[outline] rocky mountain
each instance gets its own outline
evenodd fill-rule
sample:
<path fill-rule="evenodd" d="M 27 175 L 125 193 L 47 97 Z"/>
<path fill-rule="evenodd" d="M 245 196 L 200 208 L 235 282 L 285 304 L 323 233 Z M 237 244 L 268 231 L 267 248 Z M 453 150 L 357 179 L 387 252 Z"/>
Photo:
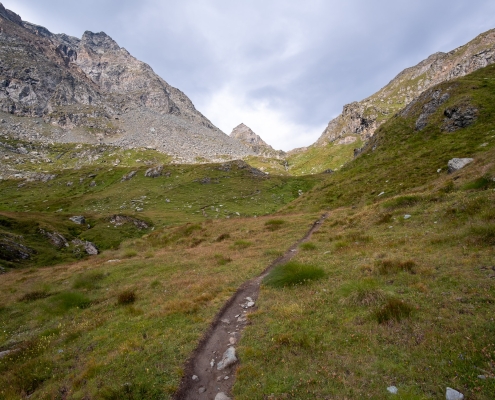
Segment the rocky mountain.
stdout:
<path fill-rule="evenodd" d="M 196 109 L 190 99 L 179 90 L 171 86 L 156 74 L 150 66 L 138 60 L 103 32 L 95 33 L 86 31 L 80 39 L 63 34 L 54 34 L 45 28 L 23 21 L 20 16 L 5 8 L 0 4 L 0 109 L 4 122 L 1 126 L 1 133 L 24 139 L 64 142 L 104 143 L 128 148 L 150 147 L 172 155 L 183 161 L 193 161 L 198 157 L 212 159 L 218 156 L 237 158 L 253 154 L 250 150 L 218 129 Z"/>
<path fill-rule="evenodd" d="M 378 127 L 410 103 L 421 94 L 439 83 L 463 76 L 488 65 L 495 63 L 495 29 L 481 34 L 469 43 L 447 53 L 435 53 L 415 66 L 404 70 L 387 85 L 375 94 L 361 101 L 345 105 L 342 114 L 332 120 L 314 146 L 324 146 L 330 142 L 334 142 L 347 135 L 360 135 L 365 139 L 370 138 Z"/>
<path fill-rule="evenodd" d="M 230 135 L 230 137 L 235 139 L 239 141 L 249 148 L 255 154 L 259 156 L 270 158 L 282 158 L 287 154 L 280 150 L 275 150 L 269 145 L 263 141 L 261 137 L 252 131 L 249 127 L 242 123 L 234 128 Z"/>

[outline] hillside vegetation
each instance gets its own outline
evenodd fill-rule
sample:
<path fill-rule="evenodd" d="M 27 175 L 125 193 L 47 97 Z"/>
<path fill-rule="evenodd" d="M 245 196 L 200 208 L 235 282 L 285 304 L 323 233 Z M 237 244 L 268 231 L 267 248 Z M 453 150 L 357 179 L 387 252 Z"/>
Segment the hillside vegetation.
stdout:
<path fill-rule="evenodd" d="M 335 173 L 299 177 L 264 175 L 242 163 L 186 166 L 164 164 L 163 175 L 154 179 L 143 176 L 147 166 L 137 166 L 138 174 L 127 182 L 120 179 L 134 168 L 113 166 L 58 170 L 56 178 L 48 182 L 0 181 L 2 195 L 0 228 L 3 234 L 19 235 L 38 252 L 23 268 L 11 269 L 0 278 L 0 351 L 12 351 L 0 360 L 0 398 L 147 399 L 171 399 L 179 384 L 184 364 L 217 312 L 241 283 L 259 274 L 308 230 L 308 226 L 324 211 L 330 215 L 311 241 L 301 245 L 292 263 L 275 268 L 265 281 L 249 324 L 237 348 L 240 361 L 233 393 L 236 399 L 444 399 L 447 386 L 460 391 L 469 399 L 490 400 L 495 392 L 495 263 L 493 249 L 495 242 L 495 67 L 490 66 L 463 78 L 440 85 L 427 92 L 403 112 L 382 125 L 358 157 Z M 50 266 L 39 258 L 43 247 L 35 231 L 46 224 L 65 235 L 93 241 L 106 251 L 97 256 Z M 124 232 L 105 220 L 116 213 L 138 218 L 150 224 L 143 232 L 129 225 Z M 447 173 L 447 162 L 454 157 L 475 159 L 458 172 Z M 74 229 L 67 217 L 84 214 L 91 225 Z M 458 127 L 450 116 L 468 113 L 475 115 L 471 123 Z M 450 95 L 442 104 L 432 107 L 437 92 Z M 70 247 L 56 253 L 73 257 Z M 389 386 L 397 386 L 397 396 L 386 391 Z M 418 131 L 418 120 L 427 121 Z"/>

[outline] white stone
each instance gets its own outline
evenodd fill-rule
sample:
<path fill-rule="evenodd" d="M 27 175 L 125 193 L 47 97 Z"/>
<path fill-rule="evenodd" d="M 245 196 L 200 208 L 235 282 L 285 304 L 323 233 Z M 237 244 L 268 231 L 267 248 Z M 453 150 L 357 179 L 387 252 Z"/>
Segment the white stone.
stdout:
<path fill-rule="evenodd" d="M 221 392 L 216 395 L 214 400 L 231 400 L 230 397 L 228 397 L 225 393 Z"/>
<path fill-rule="evenodd" d="M 387 391 L 391 393 L 392 394 L 397 394 L 398 392 L 398 388 L 394 386 L 391 386 L 387 388 Z"/>
<path fill-rule="evenodd" d="M 411 218 L 411 215 L 407 214 L 405 216 L 404 214 L 404 219 L 406 219 L 406 220 Z"/>
<path fill-rule="evenodd" d="M 447 387 L 446 392 L 446 400 L 460 400 L 464 399 L 464 395 L 461 393 L 451 388 Z"/>
<path fill-rule="evenodd" d="M 223 370 L 236 362 L 237 360 L 235 353 L 235 348 L 233 347 L 229 347 L 225 352 L 223 355 L 222 359 L 217 365 L 217 370 Z"/>
<path fill-rule="evenodd" d="M 198 381 L 199 379 L 200 378 L 196 375 L 193 375 L 192 378 L 193 381 Z"/>
<path fill-rule="evenodd" d="M 448 172 L 451 173 L 455 172 L 463 168 L 470 163 L 474 161 L 474 159 L 472 158 L 454 158 L 448 161 Z"/>

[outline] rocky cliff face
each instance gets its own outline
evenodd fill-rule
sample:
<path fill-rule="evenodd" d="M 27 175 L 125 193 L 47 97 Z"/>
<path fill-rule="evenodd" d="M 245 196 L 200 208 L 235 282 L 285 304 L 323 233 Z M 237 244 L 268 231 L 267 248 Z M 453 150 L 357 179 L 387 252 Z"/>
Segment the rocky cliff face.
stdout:
<path fill-rule="evenodd" d="M 286 155 L 284 151 L 278 150 L 274 150 L 272 147 L 262 140 L 262 138 L 252 131 L 249 127 L 242 123 L 234 128 L 230 135 L 230 137 L 235 139 L 241 142 L 257 155 L 264 157 L 271 158 L 282 158 Z"/>
<path fill-rule="evenodd" d="M 62 34 L 53 34 L 47 29 L 24 21 L 16 14 L 4 8 L 0 2 L 0 111 L 5 114 L 1 130 L 4 135 L 13 132 L 8 114 L 26 118 L 42 118 L 43 132 L 29 130 L 30 123 L 20 130 L 23 134 L 22 139 L 62 141 L 75 141 L 112 144 L 127 147 L 150 147 L 171 154 L 184 161 L 192 161 L 197 157 L 213 159 L 219 155 L 236 158 L 252 154 L 250 150 L 237 141 L 230 138 L 217 128 L 197 110 L 186 95 L 163 80 L 146 64 L 136 59 L 105 33 L 85 32 L 81 39 Z M 22 118 L 15 123 L 24 125 Z"/>
<path fill-rule="evenodd" d="M 315 144 L 317 146 L 323 146 L 348 134 L 361 134 L 365 140 L 370 138 L 378 127 L 402 109 L 422 93 L 439 83 L 463 76 L 495 62 L 495 30 L 491 30 L 482 34 L 467 44 L 447 53 L 436 53 L 426 59 L 415 66 L 404 70 L 387 85 L 378 92 L 364 100 L 346 105 L 341 115 L 331 121 L 326 129 Z"/>

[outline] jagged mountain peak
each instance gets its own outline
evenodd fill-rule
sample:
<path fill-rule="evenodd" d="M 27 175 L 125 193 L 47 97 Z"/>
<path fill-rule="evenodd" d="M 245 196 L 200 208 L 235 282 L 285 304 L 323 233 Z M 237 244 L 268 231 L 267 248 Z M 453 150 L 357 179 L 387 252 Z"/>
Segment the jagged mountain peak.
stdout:
<path fill-rule="evenodd" d="M 157 75 L 149 65 L 137 59 L 104 32 L 84 32 L 81 39 L 64 34 L 53 34 L 47 28 L 23 21 L 20 16 L 6 9 L 0 3 L 0 107 L 0 113 L 9 121 L 8 114 L 14 114 L 31 127 L 28 118 L 42 118 L 46 125 L 45 134 L 31 129 L 21 129 L 22 134 L 14 135 L 17 139 L 95 143 L 103 143 L 127 148 L 146 147 L 153 148 L 173 156 L 179 161 L 193 162 L 198 158 L 210 160 L 240 158 L 253 154 L 251 150 L 222 132 L 197 110 L 189 98 L 182 92 Z M 8 123 L 0 126 L 0 134 L 13 135 Z"/>
<path fill-rule="evenodd" d="M 270 158 L 281 158 L 285 156 L 285 152 L 275 150 L 263 140 L 260 136 L 256 134 L 253 130 L 243 123 L 242 123 L 233 129 L 230 135 L 230 137 L 235 139 L 239 141 L 251 150 L 257 155 Z"/>

